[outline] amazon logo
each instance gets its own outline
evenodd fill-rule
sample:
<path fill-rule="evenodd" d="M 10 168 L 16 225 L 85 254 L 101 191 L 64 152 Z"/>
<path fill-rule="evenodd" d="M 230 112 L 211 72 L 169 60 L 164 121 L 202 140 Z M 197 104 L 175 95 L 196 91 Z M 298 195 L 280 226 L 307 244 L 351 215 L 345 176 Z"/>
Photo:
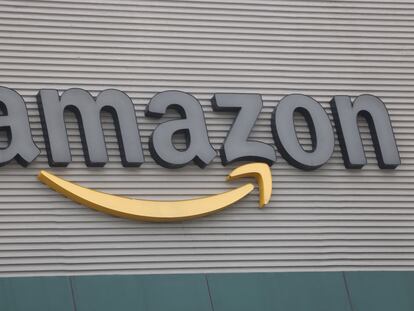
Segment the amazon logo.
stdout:
<path fill-rule="evenodd" d="M 259 185 L 261 208 L 269 201 L 272 188 L 270 166 L 277 162 L 275 147 L 284 159 L 294 167 L 305 170 L 314 170 L 325 164 L 331 158 L 335 144 L 335 135 L 331 120 L 322 105 L 311 97 L 300 94 L 287 95 L 275 104 L 269 129 L 274 139 L 274 145 L 250 139 L 250 134 L 263 106 L 260 94 L 216 93 L 211 99 L 212 110 L 216 112 L 234 112 L 234 121 L 219 152 L 223 166 L 240 161 L 251 162 L 234 169 L 228 176 L 229 181 L 242 177 L 254 177 Z M 74 113 L 79 124 L 86 165 L 90 167 L 102 167 L 109 162 L 101 122 L 101 111 L 107 111 L 113 116 L 123 167 L 138 167 L 144 162 L 143 150 L 133 102 L 127 94 L 115 89 L 104 90 L 94 97 L 86 90 L 75 88 L 62 92 L 54 89 L 43 89 L 38 92 L 37 99 L 49 167 L 65 167 L 72 161 L 64 117 L 64 112 L 68 110 Z M 161 120 L 168 110 L 173 110 L 180 114 L 178 118 L 159 123 L 149 138 L 148 148 L 154 161 L 165 168 L 173 169 L 182 167 L 192 162 L 204 169 L 218 155 L 210 142 L 202 108 L 198 100 L 190 94 L 179 91 L 164 91 L 155 95 L 146 106 L 145 117 Z M 95 191 L 64 180 L 46 171 L 41 171 L 38 178 L 50 188 L 81 204 L 109 214 L 148 221 L 170 221 L 191 219 L 218 211 L 240 200 L 253 190 L 254 186 L 250 183 L 217 195 L 181 201 L 154 201 L 129 199 Z M 357 120 L 358 116 L 365 118 L 369 126 L 379 168 L 384 169 L 393 169 L 400 165 L 400 157 L 386 105 L 376 96 L 365 94 L 352 99 L 348 96 L 334 96 L 330 102 L 334 125 L 342 153 L 345 168 L 361 169 L 367 162 Z M 33 140 L 25 102 L 16 91 L 5 87 L 0 87 L 0 130 L 7 132 L 8 146 L 0 150 L 0 166 L 14 160 L 26 167 L 41 153 Z M 304 150 L 297 137 L 294 122 L 294 113 L 300 113 L 307 122 L 312 141 L 312 150 Z M 178 133 L 183 133 L 187 144 L 183 150 L 176 149 L 172 137 Z"/>
<path fill-rule="evenodd" d="M 196 218 L 217 212 L 227 207 L 240 200 L 250 193 L 254 188 L 253 183 L 248 183 L 237 188 L 215 195 L 188 200 L 170 201 L 159 201 L 132 199 L 108 194 L 89 189 L 67 181 L 45 171 L 41 171 L 38 176 L 38 179 L 50 188 L 76 202 L 83 205 L 99 211 L 105 213 L 120 217 L 155 222 L 162 222 L 181 221 Z M 259 206 L 262 207 L 269 202 L 271 196 L 272 186 L 272 181 L 270 169 L 268 165 L 264 163 L 249 163 L 241 166 L 233 170 L 228 176 L 229 181 L 242 177 L 251 177 L 255 178 L 259 186 L 259 193 L 260 195 Z"/>

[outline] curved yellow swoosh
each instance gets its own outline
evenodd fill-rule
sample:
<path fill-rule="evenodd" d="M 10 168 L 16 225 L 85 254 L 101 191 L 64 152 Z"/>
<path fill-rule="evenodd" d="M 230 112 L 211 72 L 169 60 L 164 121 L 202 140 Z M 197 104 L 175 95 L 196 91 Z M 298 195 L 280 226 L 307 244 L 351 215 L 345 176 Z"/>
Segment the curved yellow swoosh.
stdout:
<path fill-rule="evenodd" d="M 229 191 L 215 195 L 188 200 L 172 201 L 156 201 L 135 199 L 127 198 L 96 191 L 86 188 L 65 180 L 45 171 L 41 171 L 37 178 L 52 189 L 76 202 L 99 211 L 116 216 L 133 219 L 156 222 L 162 222 L 186 220 L 202 216 L 216 212 L 238 201 L 247 195 L 254 189 L 254 185 L 249 183 Z M 271 193 L 271 178 L 270 169 L 265 163 L 250 163 L 237 168 L 228 176 L 230 180 L 241 177 L 255 177 L 258 181 L 260 188 L 260 205 L 262 206 L 269 201 Z"/>

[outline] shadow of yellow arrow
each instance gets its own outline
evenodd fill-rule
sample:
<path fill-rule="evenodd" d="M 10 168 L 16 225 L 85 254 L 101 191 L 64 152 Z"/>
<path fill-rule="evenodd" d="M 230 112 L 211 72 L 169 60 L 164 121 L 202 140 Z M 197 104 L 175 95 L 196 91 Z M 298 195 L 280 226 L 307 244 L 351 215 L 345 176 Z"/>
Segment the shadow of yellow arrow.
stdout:
<path fill-rule="evenodd" d="M 254 186 L 251 182 L 239 187 L 220 194 L 187 200 L 171 201 L 159 201 L 132 199 L 100 192 L 83 187 L 65 180 L 45 171 L 41 171 L 38 176 L 38 179 L 52 189 L 78 203 L 99 211 L 109 214 L 125 218 L 156 222 L 166 222 L 186 220 L 210 214 L 221 210 L 229 206 L 243 198 L 253 190 Z M 272 189 L 272 180 L 270 168 L 267 164 L 261 163 L 249 163 L 236 168 L 227 177 L 229 181 L 242 177 L 254 177 L 259 185 L 260 201 L 259 205 L 262 207 L 269 202 Z"/>

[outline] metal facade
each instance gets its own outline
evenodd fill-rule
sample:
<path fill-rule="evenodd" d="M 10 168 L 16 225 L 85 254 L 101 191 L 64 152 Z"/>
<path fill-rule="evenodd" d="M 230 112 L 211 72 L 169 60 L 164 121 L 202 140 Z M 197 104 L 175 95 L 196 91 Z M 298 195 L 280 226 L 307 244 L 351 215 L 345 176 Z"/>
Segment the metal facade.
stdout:
<path fill-rule="evenodd" d="M 41 1 L 0 0 L 0 85 L 16 89 L 26 99 L 33 136 L 42 153 L 29 167 L 24 168 L 15 163 L 0 168 L 0 276 L 33 275 L 283 271 L 314 270 L 408 270 L 414 266 L 414 1 L 283 1 L 279 0 L 161 1 L 115 1 L 101 0 Z M 232 187 L 223 179 L 234 166 L 222 167 L 218 155 L 213 163 L 203 170 L 194 165 L 173 171 L 157 165 L 148 154 L 148 137 L 160 120 L 143 117 L 145 106 L 157 92 L 175 89 L 192 93 L 202 104 L 212 145 L 219 150 L 235 114 L 212 112 L 210 98 L 218 92 L 260 93 L 265 105 L 251 137 L 274 145 L 270 127 L 271 112 L 280 99 L 289 94 L 300 93 L 311 96 L 326 108 L 331 118 L 328 102 L 335 95 L 356 96 L 367 93 L 380 97 L 388 108 L 399 148 L 402 164 L 395 170 L 382 170 L 378 168 L 367 126 L 361 121 L 369 164 L 360 170 L 345 170 L 336 135 L 335 153 L 328 163 L 316 171 L 306 172 L 290 166 L 278 155 L 277 163 L 273 165 L 273 194 L 271 203 L 259 210 L 257 192 L 221 213 L 198 220 L 169 224 L 152 224 L 121 219 L 98 213 L 76 204 L 48 189 L 35 178 L 40 169 L 49 169 L 35 95 L 42 88 L 66 89 L 79 86 L 95 94 L 107 88 L 117 88 L 127 93 L 134 102 L 146 160 L 140 168 L 123 168 L 121 163 L 113 124 L 107 114 L 103 118 L 110 162 L 103 168 L 87 168 L 84 163 L 78 128 L 71 114 L 67 124 L 74 161 L 67 167 L 51 170 L 58 175 L 86 186 L 112 193 L 142 198 L 179 199 L 218 193 Z M 304 120 L 298 118 L 298 135 L 306 146 L 310 142 Z"/>

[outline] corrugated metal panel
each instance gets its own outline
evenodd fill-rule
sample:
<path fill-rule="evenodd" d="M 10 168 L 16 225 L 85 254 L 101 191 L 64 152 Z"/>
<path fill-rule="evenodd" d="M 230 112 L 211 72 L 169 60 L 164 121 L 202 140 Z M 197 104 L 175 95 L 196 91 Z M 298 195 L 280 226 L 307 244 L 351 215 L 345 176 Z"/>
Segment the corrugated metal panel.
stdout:
<path fill-rule="evenodd" d="M 262 1 L 258 0 L 182 1 L 38 1 L 0 0 L 0 85 L 16 89 L 26 99 L 35 141 L 42 150 L 41 156 L 26 169 L 12 163 L 0 169 L 0 274 L 164 273 L 177 272 L 386 269 L 413 269 L 414 262 L 414 1 Z M 262 93 L 265 107 L 251 137 L 273 144 L 270 129 L 270 112 L 284 95 L 298 92 L 312 96 L 326 107 L 333 95 L 358 95 L 369 92 L 380 97 L 389 109 L 403 164 L 393 172 L 378 169 L 366 126 L 363 134 L 370 163 L 361 170 L 345 170 L 337 141 L 334 155 L 327 165 L 313 172 L 304 172 L 290 166 L 278 155 L 278 162 L 273 166 L 274 188 L 271 203 L 264 209 L 257 209 L 257 195 L 253 195 L 221 213 L 198 220 L 172 224 L 151 224 L 120 219 L 101 214 L 70 202 L 38 182 L 36 176 L 47 164 L 35 96 L 40 88 L 66 89 L 80 86 L 94 94 L 107 88 L 117 88 L 128 93 L 134 101 L 147 161 L 141 168 L 123 168 L 120 162 L 113 125 L 108 116 L 104 118 L 110 161 L 104 169 L 88 168 L 84 165 L 78 129 L 71 115 L 68 125 L 74 161 L 65 169 L 53 169 L 57 174 L 84 185 L 116 194 L 152 198 L 184 198 L 215 193 L 230 187 L 223 179 L 232 167 L 223 168 L 218 158 L 203 171 L 192 165 L 176 170 L 167 170 L 155 164 L 148 154 L 148 137 L 159 121 L 145 118 L 143 112 L 150 98 L 158 91 L 177 89 L 193 93 L 202 103 L 212 144 L 218 150 L 235 116 L 230 113 L 213 113 L 209 101 L 215 92 Z M 303 121 L 299 120 L 299 133 L 304 142 L 309 143 Z"/>

